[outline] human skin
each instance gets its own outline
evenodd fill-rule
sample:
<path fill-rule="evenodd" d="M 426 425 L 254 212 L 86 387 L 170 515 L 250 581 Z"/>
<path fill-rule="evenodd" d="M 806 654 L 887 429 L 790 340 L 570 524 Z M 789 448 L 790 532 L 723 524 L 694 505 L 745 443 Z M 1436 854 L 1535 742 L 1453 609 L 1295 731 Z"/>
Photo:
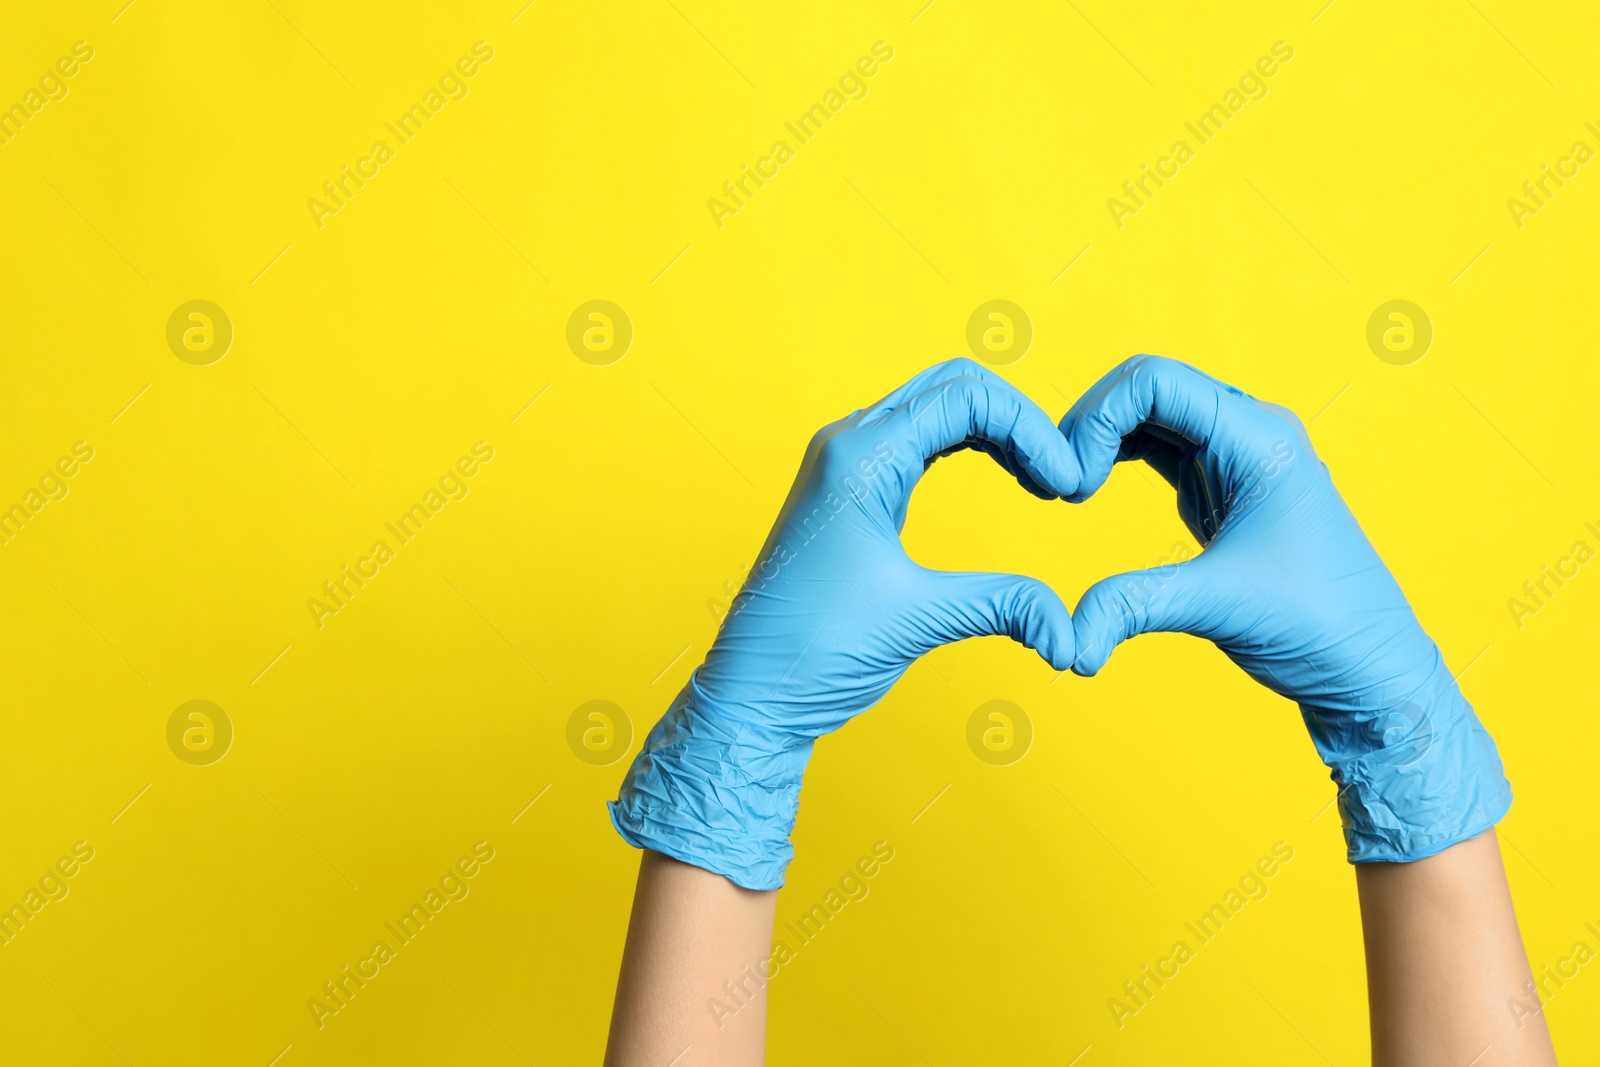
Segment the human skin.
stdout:
<path fill-rule="evenodd" d="M 1411 863 L 1370 863 L 1355 867 L 1366 952 L 1373 1067 L 1545 1067 L 1557 1063 L 1543 1014 L 1513 1011 L 1509 1003 L 1528 1004 L 1531 973 L 1519 931 L 1494 829 L 1431 856 Z"/>
<path fill-rule="evenodd" d="M 1528 1002 L 1529 965 L 1521 940 L 1494 830 L 1416 862 L 1363 864 L 1355 867 L 1365 941 L 1374 1067 L 1548 1067 L 1557 1063 L 1543 1014 L 1513 1013 L 1507 1001 Z M 766 984 L 748 979 L 770 950 L 777 893 L 741 889 L 725 878 L 647 850 L 642 860 L 608 1041 L 605 1067 L 742 1067 L 764 1063 Z M 713 998 L 730 1003 L 724 982 L 741 985 L 739 1010 L 718 1022 L 706 1005 Z"/>
<path fill-rule="evenodd" d="M 642 858 L 608 1039 L 605 1067 L 741 1067 L 763 1063 L 766 1026 L 766 984 L 747 978 L 770 953 L 777 892 L 741 889 L 726 878 L 646 849 Z M 732 1016 L 714 1017 L 706 1005 L 713 998 L 730 1002 L 723 982 L 742 984 L 741 1005 Z"/>

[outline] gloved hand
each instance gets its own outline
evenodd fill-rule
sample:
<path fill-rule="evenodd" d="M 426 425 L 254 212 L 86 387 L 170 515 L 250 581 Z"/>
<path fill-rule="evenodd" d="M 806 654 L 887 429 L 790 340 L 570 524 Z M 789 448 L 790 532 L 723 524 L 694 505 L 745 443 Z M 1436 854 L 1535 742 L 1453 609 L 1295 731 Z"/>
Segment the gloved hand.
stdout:
<path fill-rule="evenodd" d="M 1085 500 L 1103 485 L 1115 461 L 1144 460 L 1177 489 L 1179 516 L 1205 548 L 1193 561 L 1103 579 L 1087 591 L 1073 614 L 1078 648 L 1074 672 L 1087 677 L 1099 672 L 1117 643 L 1144 632 L 1177 631 L 1209 638 L 1257 681 L 1298 703 L 1314 744 L 1336 783 L 1351 863 L 1420 859 L 1485 831 L 1503 818 L 1512 797 L 1496 749 L 1394 580 L 1340 496 L 1298 417 L 1171 359 L 1138 355 L 1110 372 L 1071 408 L 1060 424 L 1081 465 L 1082 481 L 1070 501 Z"/>
<path fill-rule="evenodd" d="M 801 778 L 815 740 L 877 703 L 917 657 L 945 643 L 976 636 L 1005 634 L 1037 651 L 1059 671 L 1074 662 L 1073 628 L 1066 607 L 1048 587 L 1031 578 L 1001 574 L 936 572 L 913 563 L 899 541 L 912 489 L 936 458 L 968 447 L 988 452 L 1030 492 L 1050 500 L 1077 490 L 1079 474 L 1065 440 L 1042 410 L 999 377 L 964 358 L 925 371 L 878 402 L 831 424 L 814 435 L 778 519 L 704 662 L 648 735 L 610 808 L 614 824 L 626 841 L 724 875 L 747 889 L 776 889 L 793 852 L 788 837 L 796 816 Z"/>

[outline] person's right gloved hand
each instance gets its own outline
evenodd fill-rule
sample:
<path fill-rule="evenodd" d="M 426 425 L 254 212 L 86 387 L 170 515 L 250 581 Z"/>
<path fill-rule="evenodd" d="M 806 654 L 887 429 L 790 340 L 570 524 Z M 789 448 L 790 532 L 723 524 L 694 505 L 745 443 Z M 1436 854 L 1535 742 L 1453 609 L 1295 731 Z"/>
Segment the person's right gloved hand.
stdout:
<path fill-rule="evenodd" d="M 1485 831 L 1504 817 L 1512 796 L 1496 749 L 1390 573 L 1342 499 L 1297 417 L 1175 360 L 1138 355 L 1110 372 L 1074 405 L 1060 423 L 1078 458 L 1083 481 L 1070 501 L 1083 501 L 1102 486 L 1116 461 L 1144 460 L 1177 489 L 1179 514 L 1205 550 L 1189 562 L 1111 577 L 1089 588 L 1075 610 L 1076 674 L 1095 675 L 1119 642 L 1144 632 L 1177 631 L 1208 638 L 1260 683 L 1298 703 L 1317 749 L 1336 782 L 1351 863 L 1420 859 Z"/>
<path fill-rule="evenodd" d="M 815 740 L 878 702 L 918 656 L 946 643 L 973 636 L 1006 635 L 1038 651 L 1058 671 L 1073 663 L 1073 626 L 1063 602 L 1041 581 L 1018 575 L 932 571 L 911 561 L 899 540 L 913 488 L 936 458 L 968 447 L 989 453 L 1032 494 L 1053 500 L 1078 488 L 1078 473 L 1066 441 L 1046 414 L 1007 382 L 967 358 L 933 366 L 881 400 L 825 427 L 812 440 L 778 519 L 704 662 L 647 737 L 609 810 L 618 832 L 630 843 L 726 876 L 745 889 L 776 889 L 793 851 L 788 838 L 796 817 L 801 779 Z"/>

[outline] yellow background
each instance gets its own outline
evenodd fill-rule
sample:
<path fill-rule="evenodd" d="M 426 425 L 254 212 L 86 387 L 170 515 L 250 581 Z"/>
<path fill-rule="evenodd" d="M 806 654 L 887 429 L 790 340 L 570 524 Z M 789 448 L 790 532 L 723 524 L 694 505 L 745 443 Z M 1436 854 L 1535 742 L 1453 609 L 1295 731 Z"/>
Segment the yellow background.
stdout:
<path fill-rule="evenodd" d="M 831 3 L 789 8 L 683 0 L 412 5 L 113 1 L 11 8 L 0 43 L 0 102 L 19 99 L 78 39 L 96 54 L 0 153 L 5 344 L 0 384 L 0 504 L 17 502 L 76 440 L 96 455 L 0 554 L 5 742 L 0 748 L 0 899 L 17 902 L 80 839 L 96 855 L 0 954 L 1 1060 L 29 1064 L 587 1063 L 601 1055 L 637 861 L 604 817 L 626 763 L 590 767 L 567 747 L 567 718 L 586 700 L 616 701 L 640 740 L 713 639 L 712 601 L 752 562 L 811 431 L 964 347 L 967 315 L 993 297 L 1027 309 L 1035 342 L 1004 374 L 1055 415 L 1117 360 L 1141 350 L 1182 358 L 1311 418 L 1316 445 L 1499 743 L 1518 797 L 1504 828 L 1508 870 L 1536 971 L 1600 926 L 1594 565 L 1518 629 L 1506 602 L 1600 520 L 1592 348 L 1600 176 L 1592 162 L 1519 230 L 1505 202 L 1600 121 L 1599 20 L 1581 4 L 1244 2 L 1197 12 L 1109 4 Z M 1367 1048 L 1356 897 L 1326 779 L 1295 712 L 1195 639 L 1158 635 L 1133 642 L 1093 681 L 1062 677 L 1003 639 L 942 649 L 914 667 L 883 705 L 817 747 L 777 917 L 795 919 L 880 839 L 896 857 L 773 984 L 771 1063 L 1361 1063 Z M 1029 571 L 1073 601 L 1091 581 L 1192 545 L 1155 476 L 1125 468 L 1086 506 L 1039 503 L 971 454 L 941 463 L 919 490 L 904 537 L 928 566 Z M 470 888 L 319 1031 L 307 1003 L 480 839 L 496 850 Z M 480 439 L 496 457 L 347 607 L 317 629 L 305 604 Z M 1296 50 L 1269 87 L 1119 231 L 1105 205 L 1279 39 Z M 1106 1004 L 1280 839 L 1296 858 L 1120 1032 Z M 719 230 L 705 204 L 880 39 L 896 53 L 828 127 Z M 306 205 L 479 39 L 495 49 L 469 86 L 320 230 Z M 1548 1006 L 1558 1048 L 1571 1063 L 1600 1055 L 1600 965 L 1590 964 Z M 1397 297 L 1427 309 L 1436 339 L 1420 363 L 1391 367 L 1366 347 L 1368 314 Z M 568 314 L 595 297 L 625 307 L 636 337 L 620 363 L 581 363 L 564 343 Z M 990 767 L 966 747 L 967 716 L 993 698 L 1025 707 L 1036 737 L 1020 763 Z M 221 762 L 190 767 L 167 748 L 167 718 L 192 698 L 222 706 L 237 734 Z M 191 367 L 166 346 L 167 317 L 191 298 L 223 306 L 236 337 L 219 363 Z"/>

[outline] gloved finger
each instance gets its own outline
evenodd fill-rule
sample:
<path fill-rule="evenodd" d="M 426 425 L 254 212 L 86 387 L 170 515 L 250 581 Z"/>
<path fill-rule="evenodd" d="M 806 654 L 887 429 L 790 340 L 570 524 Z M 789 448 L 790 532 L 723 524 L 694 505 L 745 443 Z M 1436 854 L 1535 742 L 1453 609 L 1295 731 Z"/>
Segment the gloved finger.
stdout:
<path fill-rule="evenodd" d="M 985 444 L 994 448 L 990 452 L 1013 476 L 1026 476 L 1052 496 L 1067 496 L 1079 486 L 1078 464 L 1069 445 L 1047 414 L 1021 392 L 1003 380 L 961 374 L 906 400 L 883 424 L 887 433 L 905 447 L 896 448 L 896 462 L 906 464 L 907 481 L 913 483 L 930 461 L 949 452 Z"/>
<path fill-rule="evenodd" d="M 1225 411 L 1232 415 L 1239 404 L 1249 402 L 1242 393 L 1178 361 L 1161 357 L 1140 355 L 1126 361 L 1103 378 L 1064 416 L 1059 427 L 1071 444 L 1080 472 L 1080 487 L 1067 498 L 1076 503 L 1088 498 L 1104 484 L 1120 453 L 1123 438 L 1145 424 L 1171 431 L 1193 445 L 1206 447 L 1219 427 L 1226 431 Z"/>
<path fill-rule="evenodd" d="M 1072 615 L 1077 652 L 1073 666 L 1074 673 L 1087 677 L 1097 674 L 1118 644 L 1138 634 L 1152 632 L 1185 632 L 1210 637 L 1219 617 L 1226 617 L 1228 602 L 1208 581 L 1202 556 L 1182 563 L 1130 572 L 1104 579 L 1087 589 Z"/>
<path fill-rule="evenodd" d="M 931 595 L 918 612 L 915 621 L 919 653 L 968 637 L 1005 635 L 1034 650 L 1057 670 L 1066 670 L 1074 664 L 1075 638 L 1072 618 L 1061 599 L 1049 586 L 1031 577 L 1002 573 L 930 571 Z"/>
<path fill-rule="evenodd" d="M 875 403 L 860 410 L 866 420 L 888 415 L 908 400 L 934 387 L 957 377 L 974 377 L 996 383 L 1004 383 L 1004 379 L 969 357 L 957 357 L 936 364 L 920 372 Z"/>
<path fill-rule="evenodd" d="M 1224 393 L 1242 399 L 1255 401 L 1249 394 L 1195 366 L 1167 357 L 1140 354 L 1124 360 L 1105 374 L 1071 406 L 1060 422 L 1060 428 L 1064 434 L 1070 431 L 1084 411 L 1100 402 L 1131 373 L 1140 366 L 1151 363 L 1161 364 L 1185 370 L 1195 377 L 1210 383 Z"/>

